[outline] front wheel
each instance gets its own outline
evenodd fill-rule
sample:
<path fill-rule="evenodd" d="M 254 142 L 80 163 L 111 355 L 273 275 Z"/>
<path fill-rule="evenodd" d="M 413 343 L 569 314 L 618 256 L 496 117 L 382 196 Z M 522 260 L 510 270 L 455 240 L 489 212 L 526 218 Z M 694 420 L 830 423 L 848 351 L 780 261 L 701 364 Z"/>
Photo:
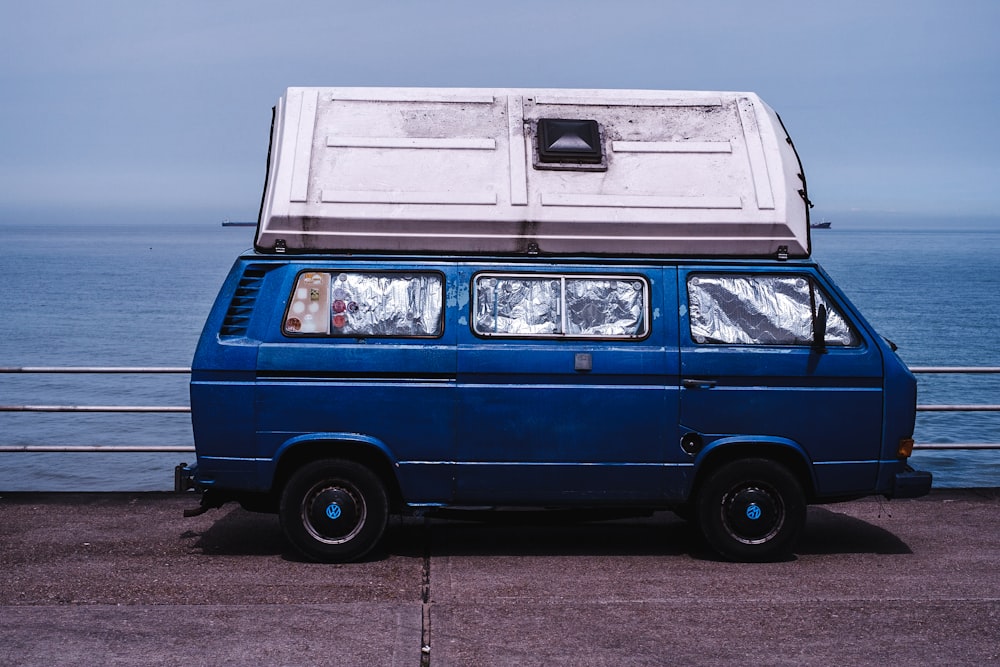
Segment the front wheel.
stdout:
<path fill-rule="evenodd" d="M 388 520 L 388 499 L 381 479 L 367 467 L 352 461 L 331 459 L 311 462 L 299 469 L 290 477 L 281 495 L 279 515 L 282 528 L 287 538 L 300 553 L 312 560 L 332 563 L 358 560 L 370 551 L 382 537 Z"/>
<path fill-rule="evenodd" d="M 708 544 L 721 555 L 730 560 L 756 562 L 778 559 L 790 553 L 805 523 L 806 503 L 801 484 L 785 466 L 767 459 L 741 459 L 724 465 L 709 475 L 697 496 L 697 513 L 701 530 Z"/>

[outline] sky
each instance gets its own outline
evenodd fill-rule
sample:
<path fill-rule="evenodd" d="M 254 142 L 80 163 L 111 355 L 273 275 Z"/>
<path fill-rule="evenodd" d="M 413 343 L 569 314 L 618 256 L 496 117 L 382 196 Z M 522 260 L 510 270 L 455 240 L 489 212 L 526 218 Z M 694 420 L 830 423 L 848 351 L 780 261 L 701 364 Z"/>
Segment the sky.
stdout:
<path fill-rule="evenodd" d="M 857 214 L 1000 217 L 1000 3 L 995 0 L 832 0 L 827 2 L 722 0 L 575 0 L 483 2 L 472 0 L 265 2 L 254 0 L 34 0 L 5 4 L 0 11 L 0 223 L 64 215 L 67 219 L 114 218 L 256 219 L 262 189 L 272 107 L 287 86 L 448 86 L 755 91 L 782 116 L 804 166 L 816 217 Z"/>

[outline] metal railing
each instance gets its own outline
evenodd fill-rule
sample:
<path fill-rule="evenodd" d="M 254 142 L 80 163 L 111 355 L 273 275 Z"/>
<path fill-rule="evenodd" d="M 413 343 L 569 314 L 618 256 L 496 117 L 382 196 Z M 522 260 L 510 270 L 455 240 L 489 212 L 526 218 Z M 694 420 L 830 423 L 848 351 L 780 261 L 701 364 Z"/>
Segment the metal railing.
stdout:
<path fill-rule="evenodd" d="M 63 453 L 69 452 L 80 453 L 106 452 L 123 453 L 195 453 L 194 445 L 14 445 L 0 444 L 0 452 Z M 0 405 L 0 412 L 79 413 L 191 413 L 190 406 L 134 406 L 112 405 Z M 190 374 L 190 367 L 59 367 L 37 366 L 33 367 L 0 367 L 0 374 L 55 374 L 74 375 L 97 374 Z"/>
<path fill-rule="evenodd" d="M 190 445 L 10 445 L 0 444 L 0 452 L 102 452 L 193 453 L 196 449 Z M 113 405 L 0 405 L 0 412 L 94 413 L 190 413 L 190 406 L 135 406 Z M 60 367 L 37 366 L 33 367 L 0 367 L 0 374 L 188 374 L 191 369 L 184 367 Z M 918 412 L 1000 412 L 1000 404 L 934 404 L 917 406 Z M 910 367 L 913 374 L 1000 374 L 1000 367 L 927 367 Z M 914 450 L 1000 450 L 1000 443 L 925 443 L 915 445 Z"/>
<path fill-rule="evenodd" d="M 917 412 L 1000 412 L 1000 405 L 990 404 L 917 404 Z M 1000 374 L 1000 367 L 958 367 L 916 366 L 909 369 L 914 374 L 936 375 L 941 374 Z M 914 445 L 914 450 L 1000 450 L 1000 443 L 925 443 Z"/>

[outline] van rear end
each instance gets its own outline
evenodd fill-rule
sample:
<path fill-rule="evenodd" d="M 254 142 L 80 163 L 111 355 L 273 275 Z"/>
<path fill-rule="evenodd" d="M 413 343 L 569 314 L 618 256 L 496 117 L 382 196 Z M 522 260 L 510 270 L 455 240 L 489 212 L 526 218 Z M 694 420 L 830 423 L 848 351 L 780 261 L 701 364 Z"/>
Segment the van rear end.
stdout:
<path fill-rule="evenodd" d="M 253 261 L 249 256 L 236 261 L 224 283 L 209 314 L 194 355 L 190 388 L 193 431 L 197 447 L 198 463 L 196 467 L 182 472 L 186 481 L 181 483 L 207 492 L 206 502 L 222 502 L 233 497 L 232 493 L 267 492 L 271 481 L 261 479 L 255 463 L 255 390 L 258 342 L 253 333 L 255 320 L 260 318 L 258 303 L 270 265 Z"/>

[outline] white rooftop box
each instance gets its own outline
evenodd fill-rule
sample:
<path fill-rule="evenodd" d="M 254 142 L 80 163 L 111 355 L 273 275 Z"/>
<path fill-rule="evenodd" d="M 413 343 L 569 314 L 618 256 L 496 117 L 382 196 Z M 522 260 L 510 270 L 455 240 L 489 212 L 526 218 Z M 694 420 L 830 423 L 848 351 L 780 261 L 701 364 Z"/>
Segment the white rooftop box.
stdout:
<path fill-rule="evenodd" d="M 804 257 L 810 252 L 805 186 L 797 156 L 776 114 L 753 93 L 614 90 L 335 88 L 290 88 L 275 109 L 267 178 L 255 245 L 259 252 L 351 252 L 358 251 L 613 255 L 777 256 Z"/>

